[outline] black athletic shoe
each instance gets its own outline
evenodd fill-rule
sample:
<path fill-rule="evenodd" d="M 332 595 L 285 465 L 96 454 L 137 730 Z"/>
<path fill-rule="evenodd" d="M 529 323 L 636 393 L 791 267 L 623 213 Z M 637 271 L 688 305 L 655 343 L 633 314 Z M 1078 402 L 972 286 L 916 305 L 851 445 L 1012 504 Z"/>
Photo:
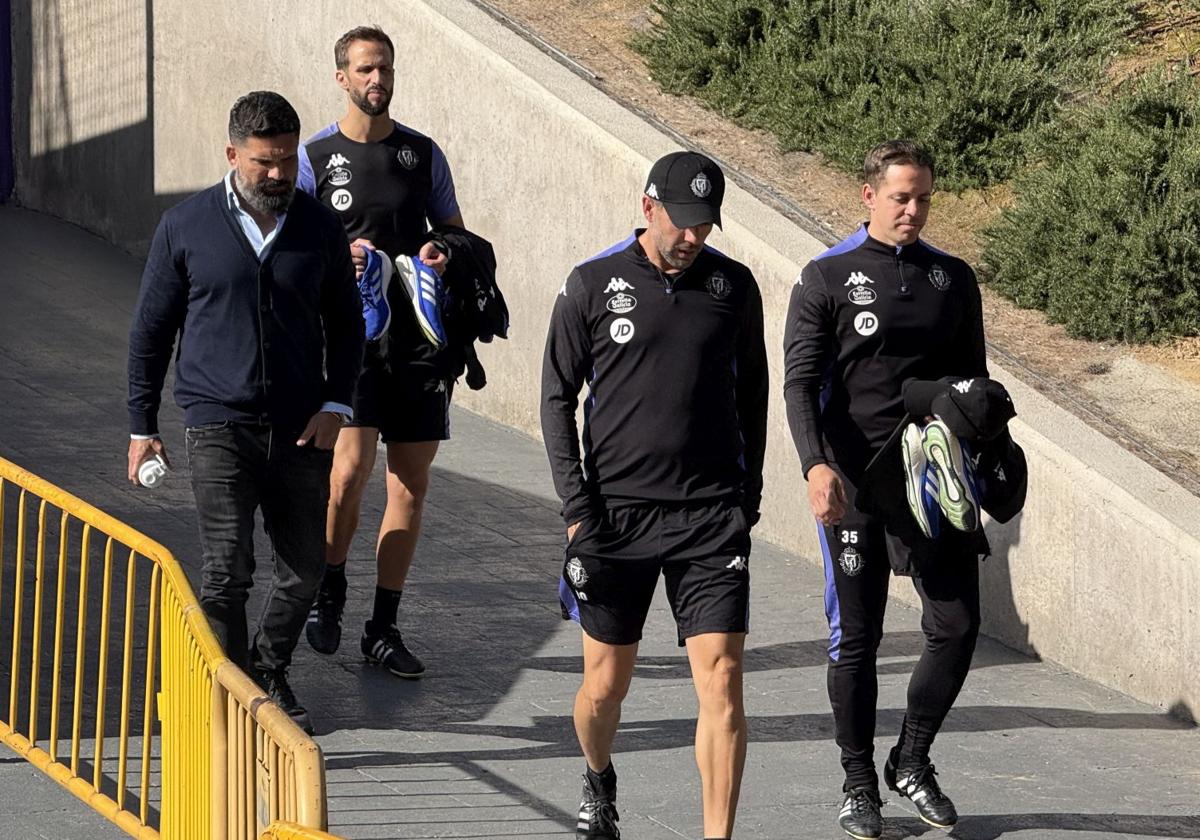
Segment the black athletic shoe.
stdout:
<path fill-rule="evenodd" d="M 932 764 L 927 764 L 915 769 L 898 770 L 893 763 L 893 757 L 889 756 L 884 768 L 884 778 L 887 786 L 912 802 L 916 808 L 921 819 L 934 827 L 948 829 L 956 824 L 958 817 L 955 807 L 952 802 L 941 790 L 935 778 L 936 772 Z"/>
<path fill-rule="evenodd" d="M 875 840 L 882 835 L 881 800 L 878 789 L 868 786 L 858 786 L 846 792 L 838 819 L 839 825 L 845 833 L 857 840 Z"/>
<path fill-rule="evenodd" d="M 310 645 L 316 652 L 329 655 L 335 653 L 340 645 L 342 616 L 346 600 L 346 581 L 344 575 L 327 576 L 323 580 L 309 613 L 305 628 L 306 637 Z"/>
<path fill-rule="evenodd" d="M 271 670 L 252 666 L 251 675 L 254 680 L 268 695 L 305 733 L 312 735 L 314 731 L 306 709 L 297 700 L 288 682 L 286 669 Z"/>
<path fill-rule="evenodd" d="M 619 840 L 620 832 L 616 824 L 620 819 L 615 805 L 616 793 L 615 781 L 611 786 L 606 787 L 598 782 L 594 782 L 585 774 L 576 832 L 576 837 L 582 840 Z"/>
<path fill-rule="evenodd" d="M 384 667 L 397 676 L 409 679 L 419 678 L 425 671 L 425 666 L 405 645 L 398 629 L 393 625 L 380 634 L 373 633 L 369 622 L 361 639 L 361 651 L 367 661 Z"/>

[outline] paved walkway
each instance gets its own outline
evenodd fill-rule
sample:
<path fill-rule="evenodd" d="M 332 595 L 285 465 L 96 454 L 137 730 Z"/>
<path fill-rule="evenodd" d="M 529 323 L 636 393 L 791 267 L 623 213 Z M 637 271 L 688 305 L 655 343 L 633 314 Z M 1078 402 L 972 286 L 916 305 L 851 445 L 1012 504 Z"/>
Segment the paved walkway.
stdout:
<path fill-rule="evenodd" d="M 332 831 L 349 838 L 487 838 L 571 835 L 582 769 L 569 713 L 580 670 L 578 629 L 559 620 L 555 591 L 563 532 L 540 444 L 467 412 L 455 411 L 453 438 L 437 459 L 423 542 L 402 609 L 406 637 L 431 667 L 426 680 L 404 683 L 361 663 L 356 632 L 369 610 L 373 579 L 371 527 L 378 523 L 383 485 L 378 475 L 351 558 L 351 595 L 343 650 L 322 658 L 301 644 L 292 673 L 295 688 L 312 712 L 327 759 Z M 964 815 L 953 835 L 964 840 L 1068 840 L 1074 838 L 1200 837 L 1200 732 L 1144 705 L 983 639 L 970 679 L 934 750 L 942 782 Z M 162 423 L 177 470 L 157 492 L 135 492 L 124 483 L 126 333 L 140 271 L 137 261 L 78 229 L 26 212 L 0 207 L 0 453 L 130 522 L 171 547 L 194 574 L 197 556 L 193 505 L 182 457 L 179 413 L 166 408 Z M 738 825 L 740 838 L 840 838 L 834 823 L 840 778 L 825 689 L 825 627 L 820 570 L 814 562 L 760 543 L 753 554 L 754 605 L 745 684 L 751 741 Z M 617 744 L 623 835 L 630 840 L 701 837 L 697 786 L 691 746 L 695 700 L 661 593 L 651 616 Z M 0 757 L 0 800 L 6 821 L 18 813 L 19 836 L 101 838 L 120 834 L 5 751 Z M 917 614 L 897 604 L 890 612 L 880 666 L 879 745 L 896 737 L 908 676 L 922 646 Z M 887 840 L 935 835 L 894 795 L 885 810 Z"/>

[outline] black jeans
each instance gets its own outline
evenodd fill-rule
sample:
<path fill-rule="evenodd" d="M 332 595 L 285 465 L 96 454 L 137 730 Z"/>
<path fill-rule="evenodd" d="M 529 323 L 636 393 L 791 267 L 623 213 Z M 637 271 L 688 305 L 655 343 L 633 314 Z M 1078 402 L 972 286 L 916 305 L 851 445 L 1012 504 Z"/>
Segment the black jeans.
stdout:
<path fill-rule="evenodd" d="M 332 452 L 311 447 L 297 447 L 293 436 L 274 434 L 269 426 L 223 423 L 186 429 L 186 446 L 197 510 L 203 561 L 200 601 L 210 623 L 230 659 L 241 667 L 256 666 L 273 670 L 288 666 L 324 569 L 324 537 Z M 273 551 L 273 577 L 252 646 L 248 639 L 246 605 L 255 569 L 253 542 L 254 512 L 260 506 Z"/>

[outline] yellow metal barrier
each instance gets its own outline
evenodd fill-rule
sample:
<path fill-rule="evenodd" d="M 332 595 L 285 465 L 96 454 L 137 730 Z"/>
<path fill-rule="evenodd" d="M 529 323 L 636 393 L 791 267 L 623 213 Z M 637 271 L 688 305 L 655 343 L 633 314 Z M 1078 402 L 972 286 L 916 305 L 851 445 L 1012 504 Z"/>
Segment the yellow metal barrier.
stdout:
<path fill-rule="evenodd" d="M 251 840 L 261 835 L 278 838 L 323 838 L 327 822 L 323 758 L 319 747 L 243 672 L 225 657 L 178 562 L 163 546 L 68 493 L 0 457 L 0 651 L 4 632 L 9 634 L 8 704 L 0 700 L 0 740 L 134 837 L 173 840 Z M 111 666 L 112 647 L 119 639 L 119 681 Z M 46 587 L 54 589 L 54 614 L 45 613 Z M 97 584 L 100 598 L 99 616 L 89 614 Z M 5 570 L 11 569 L 10 594 L 6 591 Z M 116 731 L 116 756 L 107 740 Z"/>
<path fill-rule="evenodd" d="M 260 840 L 337 840 L 337 838 L 320 830 L 310 829 L 288 822 L 276 822 L 269 827 L 267 831 L 261 835 Z"/>

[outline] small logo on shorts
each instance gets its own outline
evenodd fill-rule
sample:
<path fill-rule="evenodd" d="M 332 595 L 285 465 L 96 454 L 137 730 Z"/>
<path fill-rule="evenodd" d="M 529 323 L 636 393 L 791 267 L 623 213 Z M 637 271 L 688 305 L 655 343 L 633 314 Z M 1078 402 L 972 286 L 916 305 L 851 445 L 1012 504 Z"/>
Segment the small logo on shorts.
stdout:
<path fill-rule="evenodd" d="M 586 584 L 588 580 L 588 576 L 579 557 L 573 557 L 568 560 L 565 569 L 566 574 L 572 586 L 577 590 L 582 589 Z"/>
<path fill-rule="evenodd" d="M 843 572 L 848 576 L 852 577 L 856 576 L 862 572 L 865 565 L 863 557 L 859 551 L 852 547 L 846 547 L 841 552 L 838 559 L 839 564 Z"/>
<path fill-rule="evenodd" d="M 747 568 L 748 558 L 741 556 L 735 556 L 727 565 L 725 568 L 737 571 L 745 571 Z"/>

